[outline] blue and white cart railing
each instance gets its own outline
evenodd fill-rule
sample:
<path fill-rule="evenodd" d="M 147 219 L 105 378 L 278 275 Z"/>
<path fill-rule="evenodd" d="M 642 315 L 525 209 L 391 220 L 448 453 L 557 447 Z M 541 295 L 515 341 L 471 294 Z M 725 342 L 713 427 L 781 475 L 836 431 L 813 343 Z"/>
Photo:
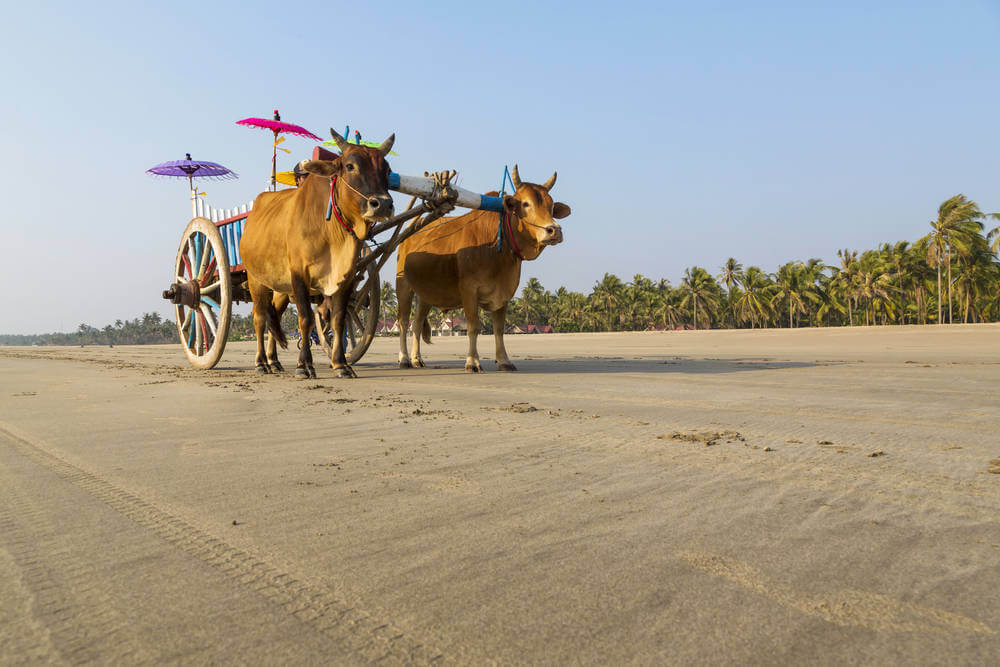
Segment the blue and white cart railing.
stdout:
<path fill-rule="evenodd" d="M 200 369 L 212 369 L 221 359 L 229 334 L 233 303 L 251 301 L 239 246 L 252 203 L 229 209 L 214 209 L 198 198 L 193 204 L 195 216 L 185 230 L 176 256 L 173 282 L 162 296 L 173 303 L 180 340 L 191 365 Z M 375 337 L 379 325 L 381 286 L 378 273 L 401 242 L 456 207 L 496 211 L 502 211 L 502 200 L 450 185 L 454 173 L 441 172 L 431 177 L 418 177 L 391 173 L 389 179 L 390 189 L 414 196 L 406 211 L 371 229 L 369 245 L 364 248 L 356 266 L 357 275 L 349 302 L 346 331 L 348 363 L 353 364 L 360 360 Z M 317 333 L 326 352 L 330 354 L 330 325 L 319 307 L 315 312 Z M 391 236 L 380 243 L 375 237 L 391 230 Z M 315 303 L 322 303 L 322 299 L 316 296 Z M 417 199 L 424 200 L 414 207 Z"/>

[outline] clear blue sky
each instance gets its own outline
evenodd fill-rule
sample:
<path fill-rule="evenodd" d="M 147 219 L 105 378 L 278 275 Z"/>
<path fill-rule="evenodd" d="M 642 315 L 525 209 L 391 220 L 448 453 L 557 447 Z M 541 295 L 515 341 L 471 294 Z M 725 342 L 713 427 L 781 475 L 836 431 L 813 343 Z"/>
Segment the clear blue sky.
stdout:
<path fill-rule="evenodd" d="M 715 274 L 727 256 L 772 271 L 783 261 L 816 257 L 833 262 L 837 248 L 863 248 L 924 235 L 940 201 L 962 191 L 988 211 L 1000 211 L 997 124 L 1000 92 L 1000 3 L 984 2 L 835 3 L 805 9 L 798 3 L 693 2 L 617 3 L 355 3 L 321 2 L 7 3 L 0 32 L 3 101 L 0 112 L 7 148 L 0 169 L 5 205 L 0 222 L 2 298 L 0 334 L 74 330 L 82 322 L 98 326 L 153 310 L 169 313 L 158 293 L 168 285 L 180 236 L 191 215 L 184 181 L 152 180 L 143 170 L 188 152 L 239 171 L 240 181 L 205 184 L 212 205 L 226 207 L 252 200 L 269 174 L 269 135 L 235 125 L 235 120 L 273 110 L 321 135 L 350 123 L 371 140 L 397 133 L 395 171 L 411 174 L 454 167 L 468 189 L 497 188 L 504 164 L 519 163 L 523 179 L 540 182 L 559 170 L 554 195 L 574 208 L 564 223 L 565 241 L 523 269 L 553 291 L 561 285 L 587 293 L 606 271 L 628 280 L 636 273 L 677 282 L 687 266 L 702 265 Z M 311 143 L 292 138 L 285 168 L 310 152 Z"/>

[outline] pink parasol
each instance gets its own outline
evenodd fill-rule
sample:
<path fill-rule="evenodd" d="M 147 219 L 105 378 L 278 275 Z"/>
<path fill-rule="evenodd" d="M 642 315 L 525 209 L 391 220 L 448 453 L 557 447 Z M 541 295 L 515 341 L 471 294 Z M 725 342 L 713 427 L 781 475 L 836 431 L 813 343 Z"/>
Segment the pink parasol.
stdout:
<path fill-rule="evenodd" d="M 273 119 L 259 118 L 248 118 L 238 121 L 237 124 L 255 128 L 264 129 L 272 131 L 274 136 L 274 142 L 272 158 L 272 165 L 271 186 L 273 190 L 276 186 L 276 153 L 278 149 L 278 135 L 284 133 L 320 141 L 321 137 L 317 136 L 301 126 L 281 121 L 279 111 L 275 109 Z"/>

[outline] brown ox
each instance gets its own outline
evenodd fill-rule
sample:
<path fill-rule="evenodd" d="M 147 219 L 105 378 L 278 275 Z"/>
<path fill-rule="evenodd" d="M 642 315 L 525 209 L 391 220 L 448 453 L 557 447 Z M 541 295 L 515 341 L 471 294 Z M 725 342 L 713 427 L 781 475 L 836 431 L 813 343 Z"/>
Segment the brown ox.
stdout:
<path fill-rule="evenodd" d="M 338 377 L 356 377 L 347 363 L 342 343 L 348 291 L 355 278 L 354 267 L 362 244 L 372 223 L 387 219 L 393 215 L 393 202 L 388 191 L 389 166 L 385 159 L 394 142 L 393 134 L 378 149 L 350 144 L 331 129 L 331 133 L 343 154 L 334 160 L 313 160 L 302 165 L 309 174 L 297 189 L 259 194 L 248 218 L 240 246 L 253 302 L 253 314 L 257 343 L 256 370 L 262 374 L 281 369 L 273 343 L 267 356 L 264 347 L 264 326 L 282 347 L 288 347 L 274 302 L 282 302 L 280 295 L 288 295 L 297 307 L 301 346 L 296 373 L 301 378 L 315 377 L 309 337 L 313 324 L 311 297 L 316 296 L 330 297 L 334 335 L 331 363 Z M 330 218 L 326 219 L 327 208 L 331 205 L 331 182 L 335 177 Z"/>
<path fill-rule="evenodd" d="M 469 326 L 469 349 L 465 367 L 466 372 L 481 372 L 476 340 L 482 328 L 477 312 L 480 306 L 491 313 L 496 346 L 496 360 L 500 370 L 511 371 L 517 370 L 507 355 L 503 339 L 507 306 L 519 284 L 522 260 L 535 260 L 546 246 L 560 243 L 563 238 L 561 227 L 555 221 L 571 214 L 570 207 L 560 202 L 554 203 L 549 193 L 556 180 L 556 173 L 543 185 L 520 182 L 516 164 L 513 171 L 514 194 L 503 199 L 509 225 L 503 223 L 501 251 L 497 252 L 496 241 L 501 218 L 499 213 L 476 211 L 454 218 L 445 218 L 401 243 L 398 253 L 396 288 L 399 306 L 400 344 L 399 364 L 401 368 L 424 367 L 420 352 L 420 336 L 430 343 L 430 330 L 426 320 L 431 305 L 444 309 L 462 306 Z M 406 345 L 412 294 L 417 294 L 418 302 L 414 323 L 414 352 L 412 362 Z"/>

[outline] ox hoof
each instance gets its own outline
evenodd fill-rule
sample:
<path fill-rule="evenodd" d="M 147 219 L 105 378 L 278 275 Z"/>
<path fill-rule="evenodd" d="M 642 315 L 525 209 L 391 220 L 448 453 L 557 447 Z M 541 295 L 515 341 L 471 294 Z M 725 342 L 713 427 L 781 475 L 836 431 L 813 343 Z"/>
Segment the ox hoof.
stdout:
<path fill-rule="evenodd" d="M 414 359 L 412 363 L 412 367 L 421 368 L 425 368 L 425 364 L 422 360 L 418 358 L 419 359 Z"/>
<path fill-rule="evenodd" d="M 399 361 L 399 368 L 402 369 L 409 369 L 413 368 L 413 364 L 408 360 L 403 360 Z"/>
<path fill-rule="evenodd" d="M 470 373 L 479 373 L 484 372 L 480 365 L 476 364 L 475 365 L 471 364 L 466 364 L 465 368 L 465 372 Z"/>
<path fill-rule="evenodd" d="M 298 379 L 309 379 L 310 375 L 309 370 L 305 367 L 297 367 L 295 373 L 295 377 Z"/>
<path fill-rule="evenodd" d="M 336 378 L 357 378 L 357 375 L 350 366 L 346 366 L 336 370 Z"/>
<path fill-rule="evenodd" d="M 269 360 L 269 365 L 274 372 L 284 372 L 284 369 L 282 365 L 279 361 L 275 359 L 276 360 Z"/>
<path fill-rule="evenodd" d="M 315 379 L 317 376 L 314 366 L 310 364 L 307 368 L 309 372 L 311 378 Z"/>
<path fill-rule="evenodd" d="M 271 372 L 269 368 L 266 364 L 257 364 L 255 368 L 255 372 L 260 375 L 266 374 L 270 374 Z"/>
<path fill-rule="evenodd" d="M 506 362 L 498 364 L 498 371 L 517 371 L 516 367 L 513 363 Z"/>

